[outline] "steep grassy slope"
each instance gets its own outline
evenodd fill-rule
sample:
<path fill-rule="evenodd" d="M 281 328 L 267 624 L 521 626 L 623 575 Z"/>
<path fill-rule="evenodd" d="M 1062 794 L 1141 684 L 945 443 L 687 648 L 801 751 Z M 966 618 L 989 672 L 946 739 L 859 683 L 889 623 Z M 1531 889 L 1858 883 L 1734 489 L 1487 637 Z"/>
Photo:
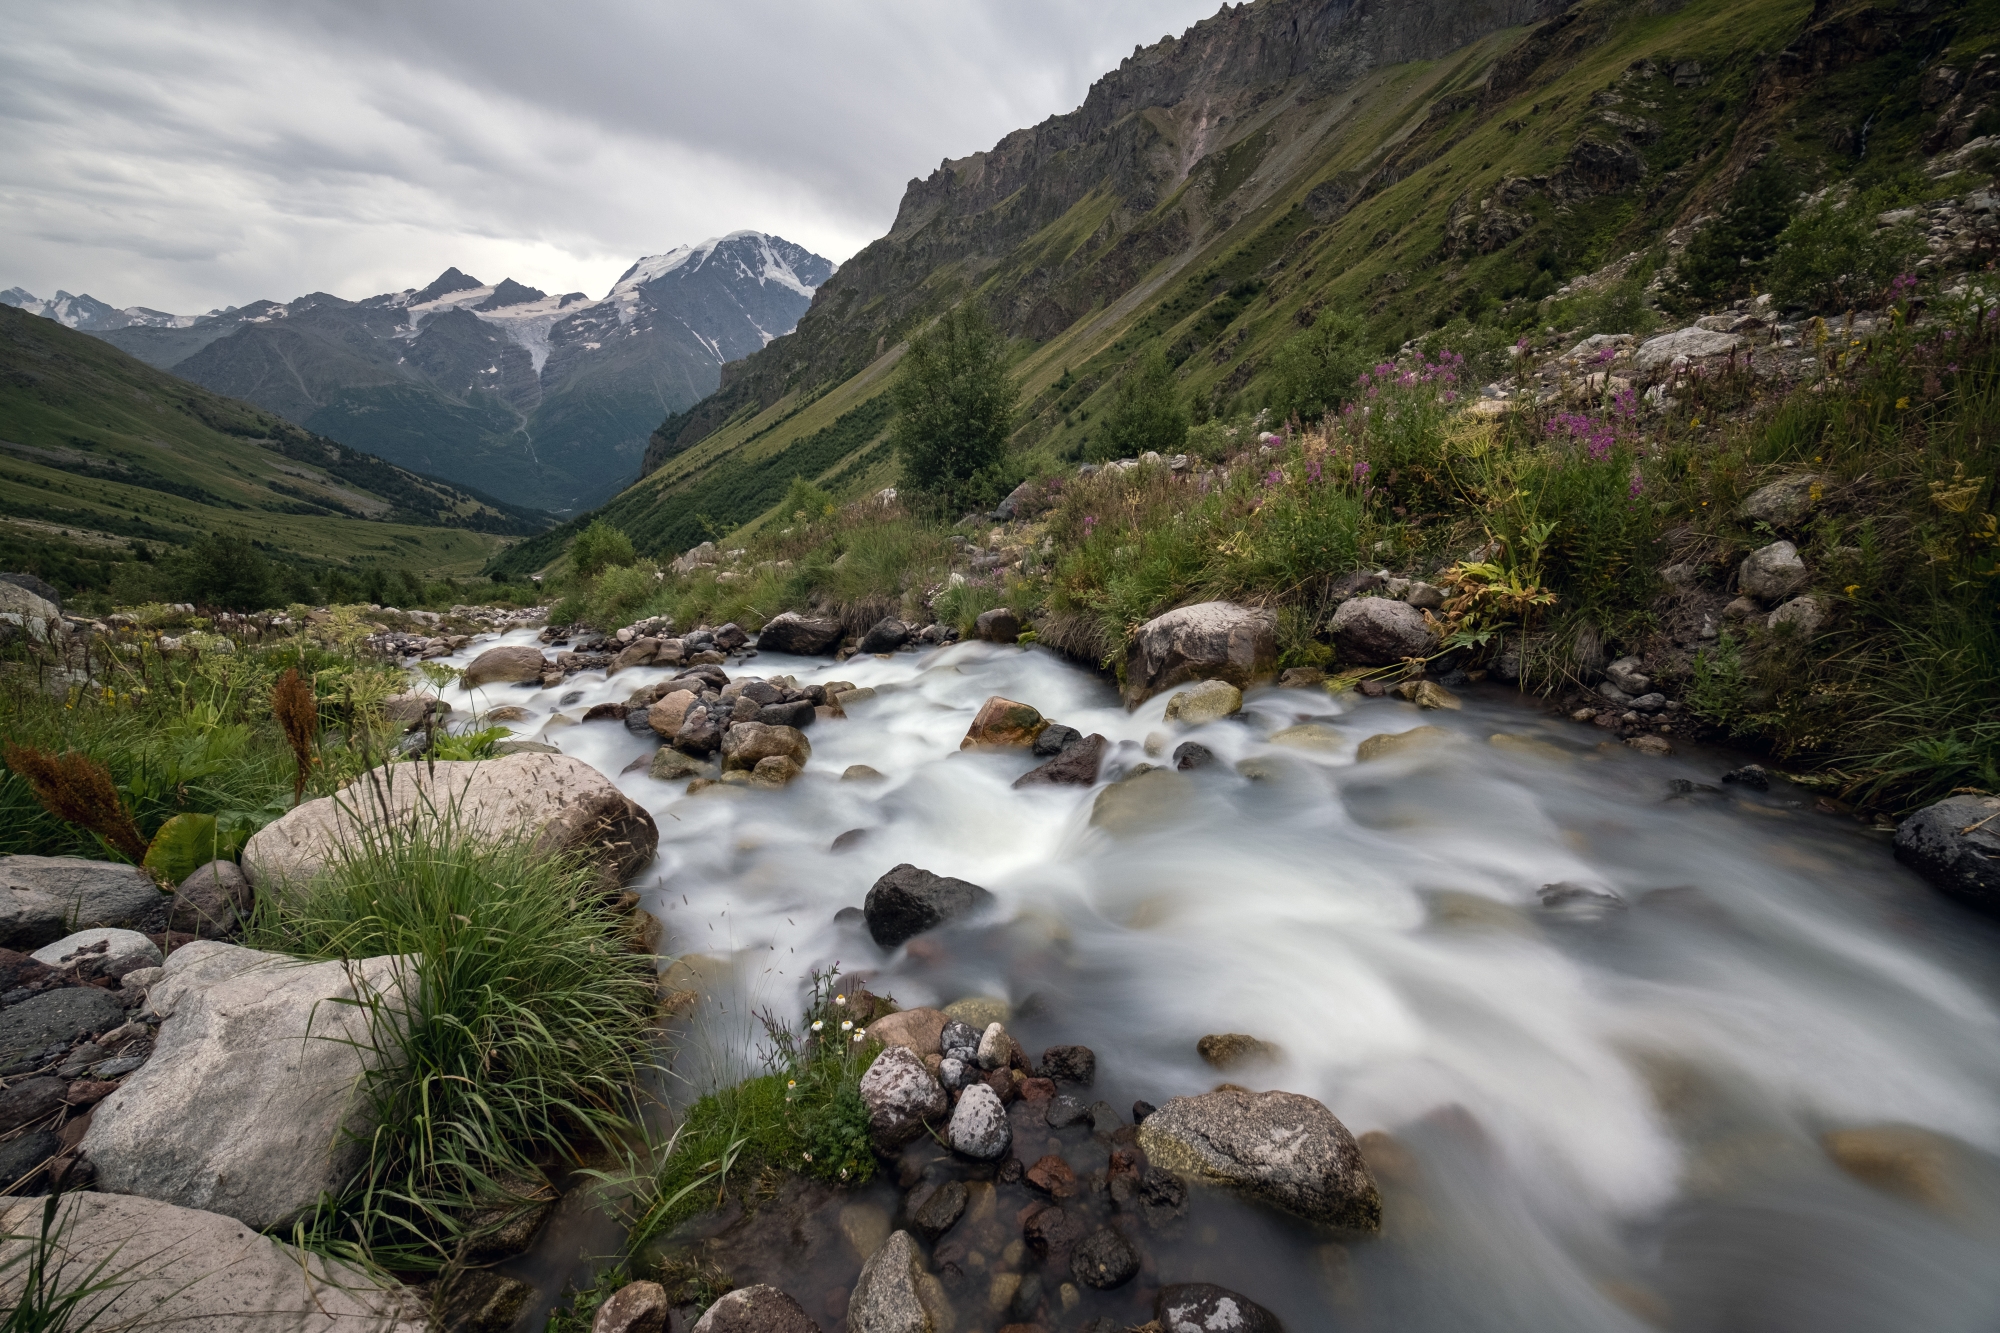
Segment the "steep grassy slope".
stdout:
<path fill-rule="evenodd" d="M 0 310 L 0 553 L 7 566 L 77 567 L 86 579 L 101 578 L 107 564 L 173 551 L 210 532 L 246 538 L 273 556 L 319 568 L 395 567 L 434 577 L 471 572 L 510 541 L 541 529 L 542 517 L 402 469 L 300 429 L 269 413 L 157 371 L 107 343 L 8 307 Z"/>
<path fill-rule="evenodd" d="M 1755 166 L 1781 164 L 1799 191 L 1836 176 L 1878 183 L 1914 169 L 1930 118 L 1918 91 L 1924 63 L 2000 28 L 2000 4 L 1897 6 L 1885 0 L 1812 0 L 1382 6 L 1323 0 L 1261 0 L 1140 52 L 1094 86 L 1084 105 L 911 184 L 891 234 L 863 250 L 823 287 L 797 332 L 732 368 L 723 389 L 654 433 L 645 476 L 611 511 L 659 553 L 688 540 L 690 525 L 643 516 L 685 506 L 690 488 L 725 489 L 881 391 L 906 336 L 947 304 L 975 292 L 1015 338 L 1025 408 L 1014 440 L 1023 473 L 1084 455 L 1126 363 L 1152 345 L 1165 347 L 1197 416 L 1254 408 L 1266 399 L 1273 351 L 1325 309 L 1357 312 L 1384 353 L 1434 332 L 1477 354 L 1545 324 L 1624 331 L 1648 319 L 1639 291 Z M 802 454 L 797 471 L 852 494 L 893 482 L 895 469 L 869 438 L 837 460 Z M 1614 281 L 1570 291 L 1571 280 L 1609 267 Z M 553 553 L 546 541 L 511 554 L 513 565 Z"/>

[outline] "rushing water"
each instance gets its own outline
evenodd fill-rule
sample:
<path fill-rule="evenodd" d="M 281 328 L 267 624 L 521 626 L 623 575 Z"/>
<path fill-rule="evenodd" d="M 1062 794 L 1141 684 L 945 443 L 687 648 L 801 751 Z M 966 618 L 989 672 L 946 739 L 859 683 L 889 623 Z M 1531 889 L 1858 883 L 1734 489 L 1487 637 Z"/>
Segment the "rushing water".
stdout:
<path fill-rule="evenodd" d="M 615 722 L 548 726 L 669 675 L 658 668 L 446 697 L 458 708 L 523 703 L 537 718 L 522 728 L 609 774 L 659 822 L 659 858 L 640 883 L 669 938 L 713 983 L 678 1072 L 697 1087 L 749 1071 L 754 1007 L 797 1010 L 807 969 L 836 962 L 908 1006 L 982 994 L 1011 1001 L 1024 1047 L 1079 1041 L 1099 1054 L 1097 1094 L 1119 1107 L 1207 1090 L 1222 1078 L 1195 1054 L 1203 1033 L 1241 1031 L 1278 1044 L 1281 1062 L 1230 1079 L 1314 1095 L 1373 1146 L 1387 1223 L 1377 1239 L 1332 1238 L 1225 1195 L 1197 1191 L 1185 1231 L 1151 1244 L 1144 1282 L 1211 1280 L 1245 1292 L 1297 1329 L 1814 1331 L 2000 1328 L 2000 933 L 1942 901 L 1892 861 L 1885 838 L 1813 810 L 1799 789 L 1672 791 L 1671 779 L 1714 784 L 1727 755 L 1642 756 L 1495 692 L 1448 714 L 1300 689 L 1253 691 L 1241 717 L 1184 732 L 1163 721 L 1164 696 L 1127 714 L 1107 684 L 1045 652 L 968 643 L 924 654 L 838 663 L 764 655 L 729 671 L 875 686 L 878 697 L 814 728 L 808 773 L 786 791 L 714 790 L 692 798 L 627 766 L 654 747 Z M 1112 771 L 1144 760 L 1148 736 L 1201 740 L 1222 762 L 1150 790 L 1113 832 L 1090 823 L 1097 788 L 1011 789 L 1031 758 L 957 748 L 979 704 L 998 693 L 1116 743 Z M 858 923 L 835 921 L 888 868 L 905 861 L 987 886 L 999 899 L 991 918 L 881 952 Z M 1427 723 L 1458 733 L 1458 743 L 1360 765 L 1359 740 Z M 814 1297 L 859 1260 L 829 1251 L 792 1292 L 831 1329 Z M 1327 723 L 1341 738 L 1323 749 L 1271 744 L 1268 735 L 1305 719 Z M 1150 1312 L 1094 1296 L 1075 1315 L 1142 1321 Z M 848 764 L 871 764 L 886 782 L 838 782 Z M 1003 1324 L 973 1302 L 959 1331 Z M 1555 882 L 1616 896 L 1542 898 Z M 1828 1134 L 1842 1139 L 1853 1175 L 1828 1154 Z"/>

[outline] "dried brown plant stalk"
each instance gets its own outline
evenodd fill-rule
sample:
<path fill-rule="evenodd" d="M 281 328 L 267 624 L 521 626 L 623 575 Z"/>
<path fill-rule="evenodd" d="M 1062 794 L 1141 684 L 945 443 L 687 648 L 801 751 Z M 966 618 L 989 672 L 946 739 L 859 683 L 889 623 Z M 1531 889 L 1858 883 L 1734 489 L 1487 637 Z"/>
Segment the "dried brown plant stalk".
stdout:
<path fill-rule="evenodd" d="M 295 806 L 301 799 L 310 773 L 313 745 L 318 723 L 318 708 L 314 689 L 300 677 L 296 668 L 288 668 L 275 685 L 272 696 L 272 708 L 294 753 L 297 765 L 295 780 Z"/>
<path fill-rule="evenodd" d="M 147 844 L 122 801 L 105 766 L 84 755 L 72 751 L 59 756 L 38 748 L 7 743 L 5 750 L 6 764 L 27 782 L 41 804 L 53 815 L 91 831 L 136 864 L 144 861 Z"/>

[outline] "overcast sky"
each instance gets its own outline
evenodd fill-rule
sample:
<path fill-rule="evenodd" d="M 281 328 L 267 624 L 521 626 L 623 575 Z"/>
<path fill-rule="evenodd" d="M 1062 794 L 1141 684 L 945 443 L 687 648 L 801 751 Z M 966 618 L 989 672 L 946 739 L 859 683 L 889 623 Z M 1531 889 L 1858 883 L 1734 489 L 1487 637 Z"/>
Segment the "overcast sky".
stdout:
<path fill-rule="evenodd" d="M 907 180 L 1080 102 L 1091 82 L 1138 46 L 1183 31 L 1219 0 L 721 0 L 704 4 L 629 0 L 194 0 L 190 3 L 0 0 L 0 283 L 48 297 L 57 289 L 182 313 L 321 290 L 352 299 L 424 283 L 451 264 L 491 283 L 506 275 L 546 290 L 602 293 L 635 257 L 736 229 L 769 230 L 840 261 L 887 229 Z"/>

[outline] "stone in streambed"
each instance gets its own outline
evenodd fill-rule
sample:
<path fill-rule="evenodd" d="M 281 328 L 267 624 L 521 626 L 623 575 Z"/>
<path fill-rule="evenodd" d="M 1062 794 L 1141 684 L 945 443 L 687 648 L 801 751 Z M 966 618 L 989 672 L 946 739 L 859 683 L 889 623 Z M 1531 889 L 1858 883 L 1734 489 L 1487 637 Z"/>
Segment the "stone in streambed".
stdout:
<path fill-rule="evenodd" d="M 1394 693 L 1423 709 L 1433 709 L 1462 710 L 1462 703 L 1458 697 L 1436 682 L 1426 679 L 1400 684 Z"/>
<path fill-rule="evenodd" d="M 1033 706 L 992 695 L 982 706 L 961 743 L 961 750 L 979 747 L 1012 748 L 1031 748 L 1038 736 L 1049 724 Z"/>
<path fill-rule="evenodd" d="M 885 776 L 878 770 L 866 764 L 853 764 L 843 770 L 840 780 L 844 782 L 872 782 L 885 780 Z"/>
<path fill-rule="evenodd" d="M 1179 692 L 1169 699 L 1164 715 L 1167 721 L 1176 721 L 1186 726 L 1199 726 L 1241 712 L 1243 693 L 1234 685 L 1222 680 L 1206 680 Z"/>
<path fill-rule="evenodd" d="M 926 1236 L 934 1240 L 950 1231 L 964 1214 L 968 1201 L 968 1192 L 963 1182 L 948 1180 L 930 1192 L 916 1208 L 912 1214 L 913 1221 Z"/>
<path fill-rule="evenodd" d="M 2000 914 L 2000 797 L 1960 795 L 1946 798 L 1916 812 L 1899 823 L 1894 840 L 1896 858 L 1917 871 L 1944 893 L 1982 911 Z"/>
<path fill-rule="evenodd" d="M 1271 1312 L 1233 1291 L 1206 1283 L 1188 1283 L 1163 1287 L 1156 1299 L 1154 1308 L 1156 1325 L 1167 1333 L 1283 1333 L 1283 1325 Z"/>
<path fill-rule="evenodd" d="M 1246 1034 L 1236 1033 L 1207 1034 L 1197 1041 L 1197 1052 L 1205 1062 L 1215 1068 L 1226 1071 L 1240 1066 L 1271 1062 L 1280 1056 L 1279 1048 L 1270 1043 Z"/>
<path fill-rule="evenodd" d="M 1270 744 L 1310 750 L 1332 750 L 1344 748 L 1348 737 L 1340 729 L 1321 722 L 1304 722 L 1273 732 L 1267 739 Z"/>
<path fill-rule="evenodd" d="M 687 755 L 669 746 L 663 746 L 654 755 L 648 766 L 648 776 L 656 780 L 667 781 L 684 781 L 691 778 L 714 776 L 714 772 L 708 764 L 692 756 Z"/>
<path fill-rule="evenodd" d="M 1019 619 L 1009 608 L 999 607 L 980 613 L 975 622 L 975 637 L 981 640 L 1013 645 L 1019 638 L 1023 628 Z"/>
<path fill-rule="evenodd" d="M 1080 1241 L 1072 1252 L 1070 1269 L 1078 1284 L 1100 1290 L 1108 1290 L 1123 1285 L 1138 1273 L 1141 1264 L 1138 1252 L 1124 1236 L 1111 1226 L 1101 1225 Z"/>
<path fill-rule="evenodd" d="M 1094 800 L 1090 821 L 1091 825 L 1119 837 L 1142 835 L 1179 821 L 1187 811 L 1192 793 L 1189 780 L 1175 770 L 1161 767 L 1138 772 L 1104 788 Z"/>
<path fill-rule="evenodd" d="M 937 1325 L 925 1305 L 918 1285 L 922 1259 L 916 1243 L 907 1231 L 896 1231 L 865 1263 L 849 1298 L 846 1316 L 849 1333 L 933 1333 Z"/>
<path fill-rule="evenodd" d="M 1041 785 L 1093 785 L 1096 781 L 1105 755 L 1110 747 L 1106 738 L 1095 733 L 1068 746 L 1053 758 L 1017 778 L 1012 786 L 1019 788 Z"/>
<path fill-rule="evenodd" d="M 719 1298 L 693 1327 L 693 1333 L 820 1333 L 819 1327 L 793 1298 L 775 1286 L 762 1284 L 734 1290 Z M 592 1333 L 623 1333 L 623 1329 L 612 1330 L 602 1327 L 601 1323 L 593 1326 Z M 641 1325 L 628 1325 L 632 1333 L 648 1333 Z M 666 1311 L 663 1303 L 660 1330 L 664 1333 Z"/>
<path fill-rule="evenodd" d="M 666 1291 L 659 1283 L 641 1280 L 629 1283 L 619 1289 L 600 1306 L 593 1321 L 591 1333 L 665 1333 L 671 1309 Z"/>
<path fill-rule="evenodd" d="M 754 770 L 762 760 L 774 756 L 787 758 L 800 768 L 805 766 L 811 755 L 811 743 L 795 728 L 788 726 L 772 726 L 757 722 L 737 722 L 722 736 L 723 770 Z"/>
<path fill-rule="evenodd" d="M 944 1090 L 930 1074 L 921 1056 L 903 1045 L 889 1045 L 877 1056 L 859 1082 L 859 1094 L 869 1110 L 871 1140 L 879 1151 L 889 1152 L 920 1136 L 927 1121 L 942 1116 L 950 1106 Z"/>
<path fill-rule="evenodd" d="M 1163 691 L 1190 680 L 1223 680 L 1242 689 L 1276 672 L 1276 613 L 1270 610 L 1217 601 L 1172 610 L 1139 627 L 1127 654 L 1125 700 L 1129 708 Z"/>
<path fill-rule="evenodd" d="M 886 1046 L 906 1047 L 919 1057 L 942 1054 L 941 1045 L 942 1034 L 947 1020 L 943 1012 L 930 1008 L 918 1008 L 896 1012 L 874 1021 L 865 1029 L 869 1038 Z"/>
<path fill-rule="evenodd" d="M 539 682 L 548 665 L 540 649 L 531 645 L 510 645 L 491 648 L 482 653 L 468 665 L 459 682 L 465 689 L 472 689 L 494 683 L 518 683 Z"/>
<path fill-rule="evenodd" d="M 759 760 L 749 776 L 750 784 L 761 788 L 775 789 L 785 787 L 804 770 L 788 756 L 772 755 Z"/>
<path fill-rule="evenodd" d="M 841 637 L 840 622 L 832 619 L 803 617 L 794 612 L 784 612 L 765 624 L 757 637 L 758 651 L 805 656 L 825 655 L 836 647 Z"/>
<path fill-rule="evenodd" d="M 1171 756 L 1173 767 L 1178 771 L 1186 772 L 1213 764 L 1217 760 L 1214 752 L 1207 747 L 1192 741 L 1187 741 L 1176 747 Z"/>
<path fill-rule="evenodd" d="M 1058 756 L 1083 739 L 1082 734 L 1075 728 L 1051 722 L 1036 735 L 1031 751 L 1037 758 L 1048 759 Z"/>
<path fill-rule="evenodd" d="M 892 652 L 904 646 L 911 637 L 909 626 L 895 617 L 885 617 L 868 630 L 857 645 L 857 652 L 871 654 Z"/>
<path fill-rule="evenodd" d="M 1352 1136 L 1322 1103 L 1299 1094 L 1222 1089 L 1195 1097 L 1171 1098 L 1139 1127 L 1140 1145 L 1151 1163 L 1214 1183 L 1230 1185 L 1307 1219 L 1355 1230 L 1376 1231 L 1381 1225 L 1381 1198 Z"/>
<path fill-rule="evenodd" d="M 1412 755 L 1451 744 L 1458 739 L 1456 734 L 1445 729 L 1429 726 L 1420 726 L 1400 733 L 1375 735 L 1361 742 L 1357 750 L 1357 761 L 1364 762 L 1400 755 Z"/>
<path fill-rule="evenodd" d="M 1096 1062 L 1094 1052 L 1087 1046 L 1069 1044 L 1048 1047 L 1043 1053 L 1040 1068 L 1042 1076 L 1058 1082 L 1069 1083 L 1087 1086 L 1094 1082 Z"/>
<path fill-rule="evenodd" d="M 872 938 L 882 948 L 895 948 L 915 936 L 972 913 L 993 901 L 993 894 L 981 887 L 956 878 L 943 877 L 905 862 L 884 874 L 868 891 L 863 909 Z"/>
<path fill-rule="evenodd" d="M 1004 1106 L 999 1095 L 985 1083 L 974 1083 L 965 1089 L 952 1113 L 947 1133 L 947 1141 L 954 1151 L 979 1161 L 994 1161 L 1004 1155 L 1012 1140 Z"/>
<path fill-rule="evenodd" d="M 989 1071 L 1006 1067 L 1011 1056 L 1013 1043 L 1003 1026 L 998 1021 L 988 1024 L 979 1040 L 976 1055 L 977 1061 L 981 1068 Z"/>
<path fill-rule="evenodd" d="M 649 706 L 646 711 L 647 723 L 658 736 L 670 741 L 676 736 L 684 723 L 689 710 L 697 701 L 699 696 L 693 690 L 679 689 L 667 694 Z"/>

